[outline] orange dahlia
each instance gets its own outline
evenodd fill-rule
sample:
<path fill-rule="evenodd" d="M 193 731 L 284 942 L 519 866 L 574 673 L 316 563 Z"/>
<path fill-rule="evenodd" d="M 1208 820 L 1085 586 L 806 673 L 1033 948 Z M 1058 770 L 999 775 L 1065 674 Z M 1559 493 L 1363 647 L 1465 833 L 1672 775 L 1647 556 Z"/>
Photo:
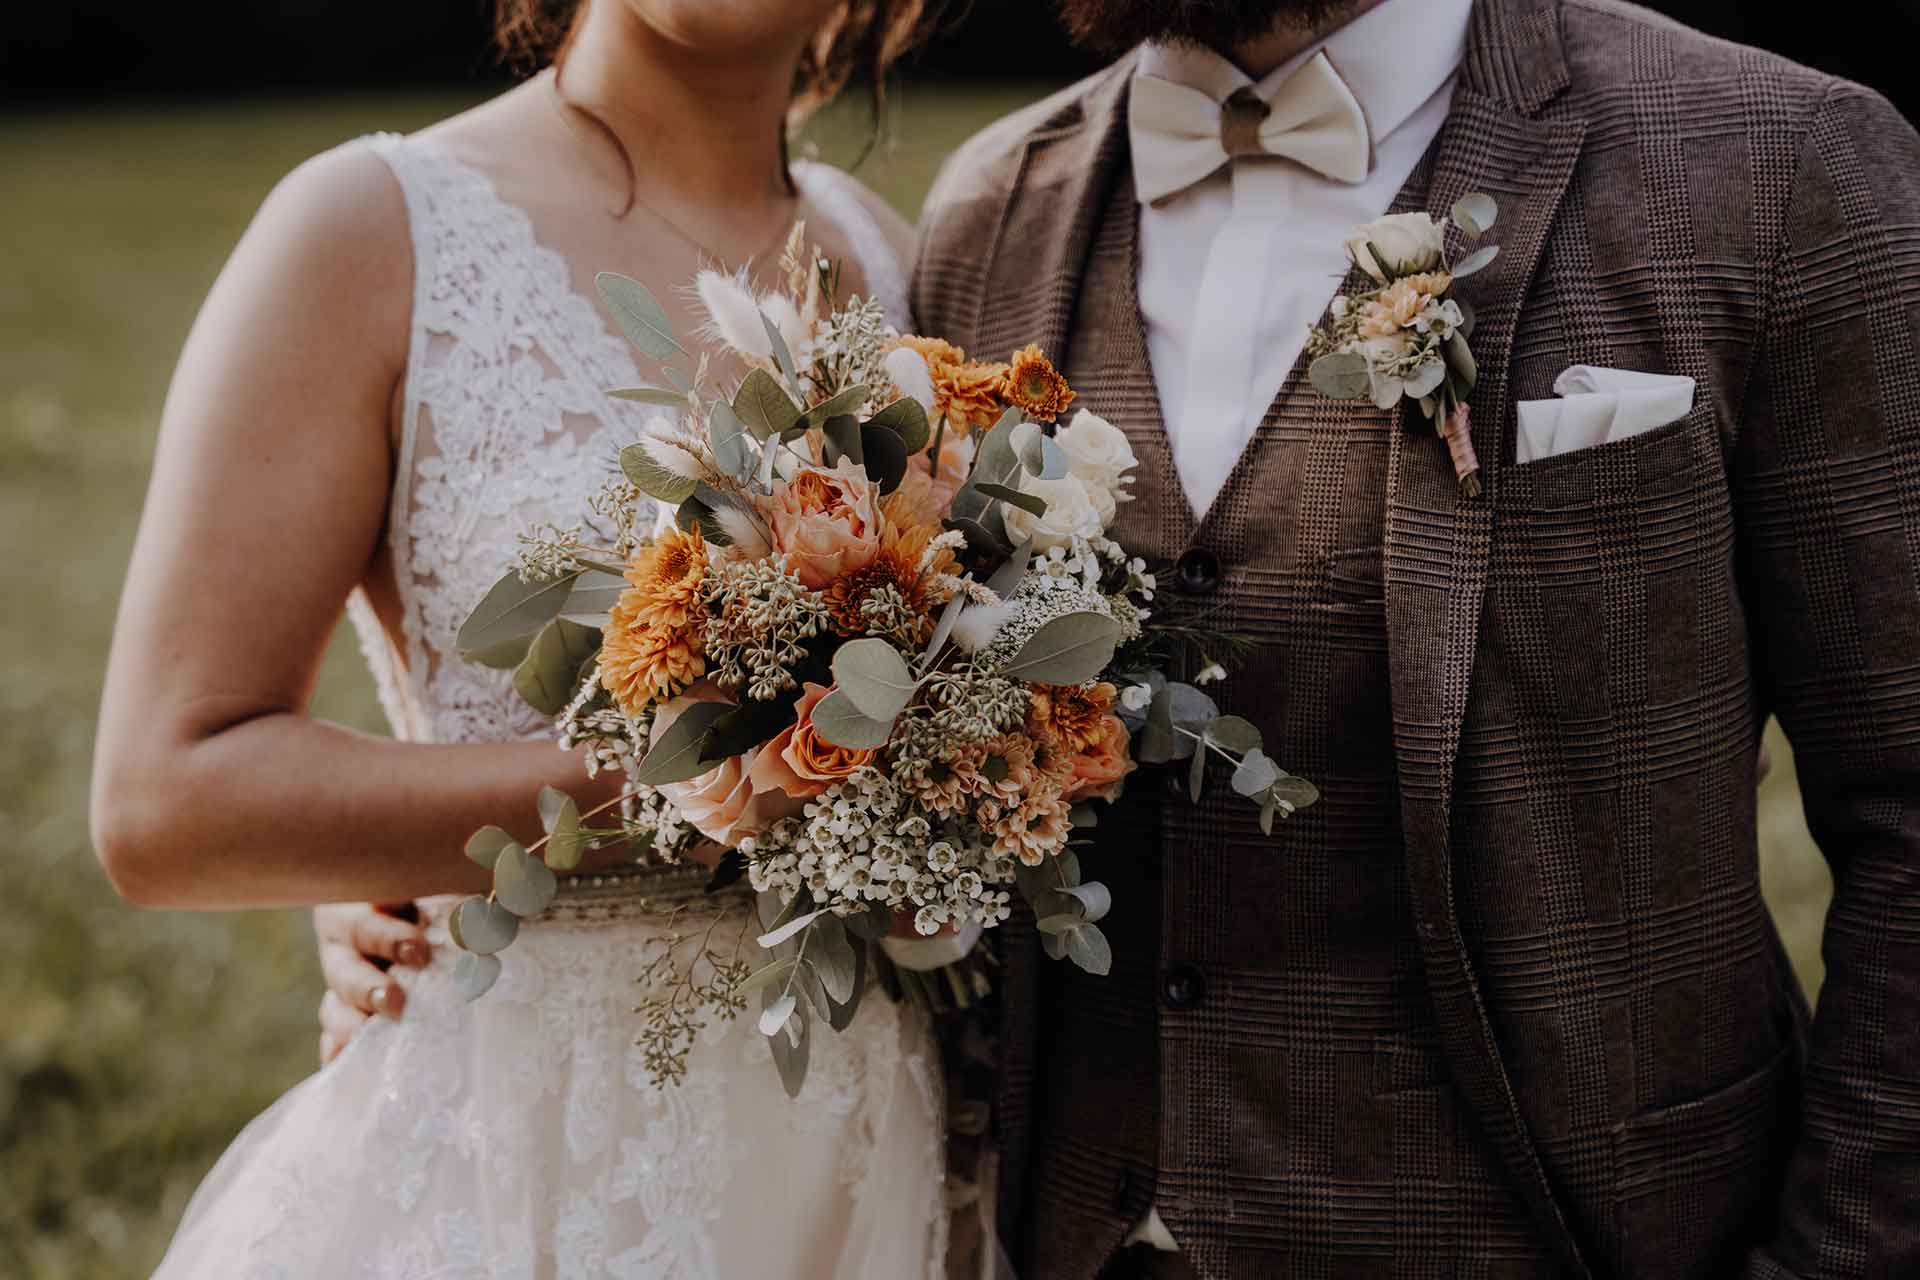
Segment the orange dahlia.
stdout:
<path fill-rule="evenodd" d="M 933 380 L 940 411 L 944 412 L 950 428 L 963 432 L 986 429 L 994 424 L 1004 410 L 1008 389 L 1008 366 L 1000 363 L 974 361 L 942 367 L 934 372 Z"/>
<path fill-rule="evenodd" d="M 1034 418 L 1051 421 L 1058 418 L 1071 404 L 1076 397 L 1065 380 L 1036 345 L 1029 345 L 1013 354 L 1006 378 L 1006 398 Z"/>
<path fill-rule="evenodd" d="M 862 635 L 871 629 L 862 607 L 870 592 L 891 585 L 919 619 L 917 642 L 922 643 L 930 637 L 935 606 L 926 589 L 937 575 L 951 571 L 957 563 L 951 550 L 941 547 L 923 573 L 919 565 L 937 529 L 913 519 L 909 505 L 898 491 L 882 501 L 883 528 L 879 551 L 869 565 L 835 579 L 822 590 L 834 629 L 845 636 Z"/>
<path fill-rule="evenodd" d="M 1090 686 L 1038 684 L 1031 688 L 1027 724 L 1035 735 L 1056 742 L 1069 757 L 1089 750 L 1102 739 L 1104 717 L 1112 710 L 1116 692 L 1113 684 L 1101 682 Z"/>
<path fill-rule="evenodd" d="M 624 574 L 629 584 L 611 611 L 599 658 L 600 682 L 628 714 L 637 715 L 653 703 L 677 693 L 705 672 L 700 636 L 707 571 L 706 545 L 698 528 L 683 531 L 673 527 L 635 551 Z"/>

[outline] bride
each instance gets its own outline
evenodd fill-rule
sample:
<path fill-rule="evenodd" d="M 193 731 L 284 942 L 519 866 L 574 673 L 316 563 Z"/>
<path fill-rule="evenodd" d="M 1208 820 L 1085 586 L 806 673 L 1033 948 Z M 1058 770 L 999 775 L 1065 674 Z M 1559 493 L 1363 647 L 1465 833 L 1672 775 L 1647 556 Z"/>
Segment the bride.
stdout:
<path fill-rule="evenodd" d="M 903 325 L 902 222 L 842 172 L 785 160 L 786 120 L 858 71 L 876 74 L 920 23 L 918 0 L 589 0 L 507 0 L 500 28 L 555 64 L 515 90 L 414 136 L 364 138 L 302 165 L 268 200 L 204 305 L 174 379 L 110 662 L 94 776 L 93 826 L 102 861 L 122 894 L 145 906 L 200 909 L 419 899 L 436 926 L 449 898 L 488 884 L 461 847 L 483 823 L 537 836 L 536 792 L 548 783 L 594 805 L 618 783 L 540 739 L 548 727 L 516 701 L 503 674 L 459 661 L 454 633 L 532 525 L 559 521 L 602 481 L 645 410 L 604 393 L 645 380 L 592 299 L 593 273 L 614 270 L 654 284 L 682 334 L 696 327 L 672 285 L 715 263 L 770 284 L 791 223 L 846 265 L 846 290 L 883 300 Z M 174 1278 L 903 1277 L 938 1273 L 944 1236 L 937 1065 L 922 1021 L 890 1000 L 871 999 L 841 1036 L 818 1036 L 803 1096 L 789 1102 L 751 1018 L 715 1023 L 697 1041 L 682 1083 L 656 1087 L 635 1042 L 638 956 L 664 929 L 661 905 L 698 892 L 699 873 L 585 865 L 550 912 L 524 929 L 494 990 L 470 1004 L 451 990 L 452 947 L 391 977 L 406 1020 L 381 1019 L 247 1128 L 198 1190 L 158 1275 Z M 304 714 L 328 634 L 348 597 L 399 741 L 366 737 Z"/>

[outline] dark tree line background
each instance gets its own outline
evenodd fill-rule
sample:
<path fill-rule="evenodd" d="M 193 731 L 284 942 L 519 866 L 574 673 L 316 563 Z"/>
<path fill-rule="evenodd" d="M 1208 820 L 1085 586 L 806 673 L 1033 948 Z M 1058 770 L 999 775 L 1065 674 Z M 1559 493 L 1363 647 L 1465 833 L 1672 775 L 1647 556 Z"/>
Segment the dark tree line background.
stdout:
<path fill-rule="evenodd" d="M 488 49 L 489 0 L 204 0 L 190 5 L 142 0 L 20 0 L 0 22 L 0 105 L 74 105 L 112 99 L 319 91 L 372 86 L 470 85 L 505 79 Z M 1920 38 L 1920 0 L 1843 0 L 1821 5 L 1774 0 L 1656 0 L 1654 7 L 1710 32 L 1767 48 L 1874 86 L 1890 96 L 1911 119 L 1920 116 L 1920 89 L 1911 70 L 1911 52 Z M 940 37 L 908 64 L 910 73 L 1057 82 L 1093 68 L 1094 60 L 1070 47 L 1042 12 L 1048 0 L 949 0 Z"/>

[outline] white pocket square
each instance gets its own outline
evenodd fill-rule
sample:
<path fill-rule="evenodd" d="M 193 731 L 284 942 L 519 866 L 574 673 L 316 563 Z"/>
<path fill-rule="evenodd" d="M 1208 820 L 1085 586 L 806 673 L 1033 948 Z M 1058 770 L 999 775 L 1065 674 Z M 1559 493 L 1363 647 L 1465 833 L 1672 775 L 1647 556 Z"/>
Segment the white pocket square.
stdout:
<path fill-rule="evenodd" d="M 1576 364 L 1562 373 L 1553 385 L 1558 399 L 1519 402 L 1516 463 L 1523 464 L 1629 438 L 1683 418 L 1692 408 L 1695 382 L 1690 378 Z"/>

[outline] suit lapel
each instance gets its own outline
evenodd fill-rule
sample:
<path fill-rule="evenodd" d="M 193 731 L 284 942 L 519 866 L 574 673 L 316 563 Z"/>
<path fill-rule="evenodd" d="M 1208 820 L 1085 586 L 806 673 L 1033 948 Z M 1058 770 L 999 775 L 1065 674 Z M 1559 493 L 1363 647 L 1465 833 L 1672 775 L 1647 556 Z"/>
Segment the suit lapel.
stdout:
<path fill-rule="evenodd" d="M 1585 123 L 1562 116 L 1544 120 L 1531 115 L 1566 86 L 1555 0 L 1482 0 L 1475 8 L 1466 65 L 1436 151 L 1429 207 L 1444 212 L 1464 193 L 1483 190 L 1499 202 L 1499 222 L 1489 238 L 1501 248 L 1494 265 L 1459 286 L 1478 314 L 1471 344 L 1480 372 L 1470 403 L 1474 443 L 1482 466 L 1483 497 L 1461 497 L 1445 446 L 1416 414 L 1393 434 L 1388 480 L 1385 573 L 1394 728 L 1410 885 L 1429 984 L 1455 1078 L 1529 1207 L 1574 1274 L 1590 1275 L 1546 1177 L 1504 1066 L 1458 923 L 1451 852 L 1454 779 L 1488 575 L 1495 499 L 1513 425 L 1506 395 L 1515 325 L 1579 151 Z"/>
<path fill-rule="evenodd" d="M 1057 366 L 1066 365 L 1069 322 L 1076 304 L 1092 239 L 1124 156 L 1127 140 L 1124 104 L 1133 58 L 1120 60 L 1080 102 L 1080 110 L 1062 123 L 1035 131 L 1024 143 L 1018 174 L 1011 183 L 993 241 L 979 313 L 968 328 L 975 337 L 975 358 L 1002 359 L 1019 346 L 1036 342 Z"/>

